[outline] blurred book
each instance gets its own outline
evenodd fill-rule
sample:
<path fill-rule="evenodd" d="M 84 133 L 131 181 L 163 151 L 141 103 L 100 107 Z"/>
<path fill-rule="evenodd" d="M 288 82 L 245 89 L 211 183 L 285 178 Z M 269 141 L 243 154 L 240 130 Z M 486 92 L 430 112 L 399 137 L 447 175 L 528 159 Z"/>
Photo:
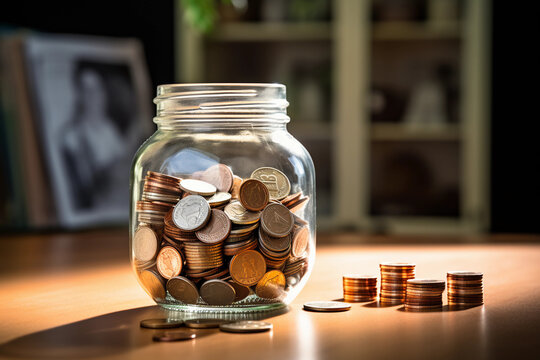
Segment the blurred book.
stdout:
<path fill-rule="evenodd" d="M 116 39 L 69 35 L 31 34 L 4 35 L 0 40 L 2 105 L 0 134 L 2 143 L 2 210 L 0 214 L 2 225 L 10 227 L 38 228 L 51 227 L 80 228 L 98 225 L 127 223 L 129 214 L 129 182 L 131 159 L 138 147 L 151 133 L 151 102 L 148 76 L 141 45 L 135 39 Z"/>

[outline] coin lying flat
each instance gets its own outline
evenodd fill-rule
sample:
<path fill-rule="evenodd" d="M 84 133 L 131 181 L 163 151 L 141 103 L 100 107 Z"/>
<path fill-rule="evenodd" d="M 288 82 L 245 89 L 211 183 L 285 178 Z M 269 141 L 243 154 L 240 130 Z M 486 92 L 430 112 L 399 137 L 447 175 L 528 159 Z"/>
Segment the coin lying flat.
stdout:
<path fill-rule="evenodd" d="M 135 258 L 140 261 L 144 262 L 152 260 L 155 256 L 157 252 L 158 246 L 158 241 L 156 233 L 148 226 L 139 226 L 136 231 L 133 238 L 133 246 L 132 246 Z"/>
<path fill-rule="evenodd" d="M 180 188 L 186 192 L 195 195 L 210 196 L 215 194 L 217 190 L 215 186 L 207 182 L 199 180 L 193 179 L 183 179 L 180 183 Z"/>
<path fill-rule="evenodd" d="M 167 342 L 182 341 L 194 339 L 196 338 L 196 334 L 188 330 L 176 330 L 174 331 L 169 331 L 154 335 L 153 340 L 157 342 Z"/>
<path fill-rule="evenodd" d="M 152 329 L 165 329 L 176 328 L 180 327 L 184 324 L 184 320 L 176 320 L 165 318 L 156 318 L 152 319 L 145 319 L 140 322 L 140 327 Z"/>
<path fill-rule="evenodd" d="M 208 244 L 214 244 L 219 243 L 225 240 L 229 235 L 231 231 L 231 222 L 227 215 L 223 211 L 215 209 L 212 209 L 210 218 L 206 225 L 195 233 L 196 237 L 201 241 Z"/>
<path fill-rule="evenodd" d="M 254 211 L 259 211 L 265 208 L 268 203 L 269 199 L 269 191 L 267 187 L 260 181 L 255 179 L 246 179 L 241 185 L 239 191 L 239 198 L 241 203 L 247 210 Z"/>
<path fill-rule="evenodd" d="M 332 312 L 347 311 L 351 309 L 351 305 L 343 302 L 331 301 L 314 301 L 312 302 L 308 302 L 303 305 L 304 310 L 320 312 Z"/>
<path fill-rule="evenodd" d="M 186 320 L 185 322 L 185 326 L 191 328 L 199 329 L 218 328 L 220 327 L 220 325 L 229 323 L 231 321 L 222 319 L 216 319 L 202 318 L 200 319 L 194 319 Z"/>
<path fill-rule="evenodd" d="M 227 192 L 217 192 L 217 193 L 207 199 L 207 200 L 211 207 L 217 207 L 221 205 L 225 204 L 230 201 L 231 197 L 231 194 Z"/>
<path fill-rule="evenodd" d="M 243 225 L 251 224 L 255 223 L 259 220 L 260 216 L 260 212 L 254 212 L 250 211 L 243 207 L 242 203 L 235 201 L 228 204 L 224 209 L 224 211 L 226 214 L 234 224 Z"/>
<path fill-rule="evenodd" d="M 282 172 L 274 168 L 268 167 L 262 167 L 253 171 L 250 177 L 258 180 L 264 183 L 269 191 L 271 201 L 272 200 L 280 200 L 286 197 L 290 193 L 291 187 L 290 182 L 286 175 Z"/>
<path fill-rule="evenodd" d="M 200 294 L 202 298 L 207 304 L 212 305 L 228 305 L 234 302 L 236 296 L 234 287 L 233 287 L 228 283 L 222 280 L 216 279 L 205 281 L 200 288 Z"/>
<path fill-rule="evenodd" d="M 220 330 L 227 332 L 238 333 L 248 333 L 263 332 L 271 330 L 273 328 L 273 324 L 261 321 L 254 321 L 248 320 L 250 321 L 242 321 L 224 324 L 220 325 Z"/>
<path fill-rule="evenodd" d="M 271 236 L 276 237 L 283 237 L 287 235 L 292 231 L 294 224 L 294 218 L 292 213 L 286 207 L 279 203 L 272 203 L 265 207 L 261 214 L 261 226 L 264 231 Z"/>
<path fill-rule="evenodd" d="M 203 227 L 209 219 L 210 215 L 210 207 L 207 201 L 202 196 L 196 195 L 189 195 L 178 202 L 173 211 L 172 218 L 175 225 L 182 230 L 187 231 L 196 231 Z"/>
<path fill-rule="evenodd" d="M 196 285 L 190 280 L 182 276 L 178 276 L 170 279 L 167 283 L 167 289 L 170 295 L 177 300 L 182 302 L 186 304 L 196 304 L 199 298 L 199 294 Z"/>

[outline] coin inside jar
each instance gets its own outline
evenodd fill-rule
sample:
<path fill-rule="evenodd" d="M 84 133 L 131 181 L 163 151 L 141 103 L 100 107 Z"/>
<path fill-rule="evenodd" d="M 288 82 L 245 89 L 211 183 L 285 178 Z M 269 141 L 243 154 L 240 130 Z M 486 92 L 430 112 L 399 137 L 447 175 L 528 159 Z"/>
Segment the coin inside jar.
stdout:
<path fill-rule="evenodd" d="M 158 246 L 158 241 L 157 236 L 151 228 L 147 226 L 139 226 L 136 231 L 133 238 L 133 246 L 132 246 L 135 258 L 140 261 L 144 262 L 152 260 L 155 256 L 157 252 Z"/>
<path fill-rule="evenodd" d="M 303 255 L 307 247 L 309 240 L 309 230 L 307 226 L 302 226 L 304 227 L 299 227 L 294 231 L 291 251 L 293 256 L 298 257 Z"/>
<path fill-rule="evenodd" d="M 249 286 L 255 285 L 264 275 L 266 271 L 266 263 L 264 257 L 258 252 L 254 250 L 246 250 L 232 257 L 229 267 L 232 279 L 240 285 Z"/>
<path fill-rule="evenodd" d="M 231 194 L 227 192 L 217 192 L 217 193 L 207 199 L 208 202 L 211 207 L 216 207 L 220 206 L 229 202 L 231 198 Z"/>
<path fill-rule="evenodd" d="M 227 192 L 231 190 L 233 183 L 233 174 L 230 168 L 223 164 L 215 164 L 204 171 L 199 175 L 199 179 L 215 186 L 218 192 Z"/>
<path fill-rule="evenodd" d="M 155 300 L 161 300 L 165 299 L 166 293 L 165 287 L 161 276 L 152 270 L 145 270 L 139 273 L 139 279 L 143 287 L 150 296 Z"/>
<path fill-rule="evenodd" d="M 250 177 L 258 180 L 265 184 L 269 191 L 270 199 L 273 200 L 280 200 L 286 197 L 290 193 L 291 187 L 290 182 L 286 175 L 282 172 L 274 168 L 270 167 L 262 167 L 253 171 Z"/>
<path fill-rule="evenodd" d="M 279 203 L 271 203 L 262 211 L 260 220 L 262 229 L 271 236 L 276 237 L 283 237 L 287 235 L 292 231 L 294 224 L 294 218 L 292 213 L 286 207 Z"/>
<path fill-rule="evenodd" d="M 236 224 L 241 225 L 251 224 L 255 223 L 259 220 L 260 216 L 260 212 L 256 212 L 250 211 L 243 207 L 241 203 L 237 201 L 233 201 L 227 205 L 224 209 L 224 211 L 231 221 Z"/>
<path fill-rule="evenodd" d="M 199 230 L 195 232 L 196 237 L 201 241 L 208 244 L 214 244 L 219 243 L 225 240 L 229 235 L 231 231 L 231 222 L 227 215 L 223 211 L 215 209 L 212 209 L 210 218 L 206 225 Z"/>
<path fill-rule="evenodd" d="M 246 179 L 240 187 L 239 194 L 239 198 L 241 203 L 247 210 L 254 211 L 259 211 L 265 208 L 268 203 L 269 199 L 269 193 L 268 189 L 261 181 L 254 179 Z"/>
<path fill-rule="evenodd" d="M 180 188 L 186 192 L 195 195 L 210 196 L 215 194 L 217 190 L 215 186 L 207 182 L 195 179 L 183 179 L 180 183 Z"/>
<path fill-rule="evenodd" d="M 172 218 L 175 225 L 182 230 L 187 231 L 196 231 L 203 227 L 209 219 L 211 213 L 209 204 L 202 196 L 196 195 L 189 195 L 178 202 L 173 211 Z"/>
<path fill-rule="evenodd" d="M 194 283 L 190 280 L 182 276 L 178 276 L 170 279 L 167 283 L 167 290 L 171 296 L 177 300 L 182 302 L 186 304 L 196 304 L 198 300 L 199 296 L 198 290 Z"/>
<path fill-rule="evenodd" d="M 158 271 L 165 279 L 169 279 L 180 274 L 183 266 L 183 259 L 181 255 L 178 250 L 171 246 L 164 246 L 160 251 L 157 257 L 156 264 Z"/>
<path fill-rule="evenodd" d="M 228 283 L 221 280 L 215 279 L 206 281 L 200 288 L 200 294 L 202 298 L 207 304 L 212 305 L 228 305 L 235 301 L 234 300 L 236 295 L 234 288 Z"/>
<path fill-rule="evenodd" d="M 257 284 L 256 289 L 256 293 L 259 297 L 272 299 L 277 298 L 282 295 L 286 284 L 286 280 L 284 275 L 281 271 L 277 270 L 271 270 L 265 274 L 261 280 Z"/>

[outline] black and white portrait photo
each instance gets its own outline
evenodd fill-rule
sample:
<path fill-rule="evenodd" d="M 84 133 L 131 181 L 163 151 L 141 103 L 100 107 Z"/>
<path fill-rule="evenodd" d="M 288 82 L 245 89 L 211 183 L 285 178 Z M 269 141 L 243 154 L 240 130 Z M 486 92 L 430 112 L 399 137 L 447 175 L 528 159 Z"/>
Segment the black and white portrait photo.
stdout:
<path fill-rule="evenodd" d="M 34 36 L 27 42 L 27 51 L 45 153 L 45 157 L 54 191 L 54 196 L 61 226 L 78 227 L 101 223 L 120 223 L 128 219 L 129 209 L 129 176 L 132 157 L 140 144 L 150 135 L 152 127 L 148 79 L 140 45 L 134 40 L 104 40 L 96 38 L 59 36 Z"/>

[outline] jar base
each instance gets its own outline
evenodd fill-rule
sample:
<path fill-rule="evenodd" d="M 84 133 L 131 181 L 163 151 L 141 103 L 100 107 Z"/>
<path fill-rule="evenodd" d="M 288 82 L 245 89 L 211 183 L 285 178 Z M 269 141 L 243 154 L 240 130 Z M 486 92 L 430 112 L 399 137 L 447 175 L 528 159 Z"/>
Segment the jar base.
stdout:
<path fill-rule="evenodd" d="M 282 302 L 267 302 L 260 301 L 255 303 L 251 302 L 234 304 L 222 306 L 201 304 L 197 304 L 193 305 L 189 304 L 182 304 L 177 302 L 167 301 L 157 303 L 166 310 L 194 313 L 206 313 L 235 314 L 246 313 L 269 312 L 287 308 L 286 304 Z"/>

